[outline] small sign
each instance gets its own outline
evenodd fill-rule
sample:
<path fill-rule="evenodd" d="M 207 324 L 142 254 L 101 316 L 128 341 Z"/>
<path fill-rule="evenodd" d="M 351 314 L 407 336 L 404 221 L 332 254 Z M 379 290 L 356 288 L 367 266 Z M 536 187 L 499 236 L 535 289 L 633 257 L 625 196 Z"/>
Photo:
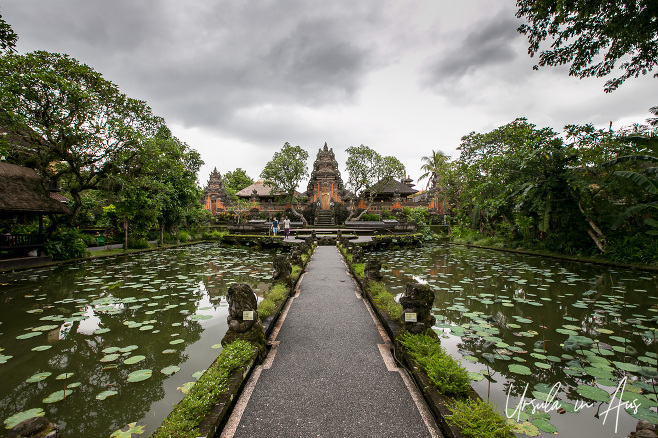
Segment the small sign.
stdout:
<path fill-rule="evenodd" d="M 254 320 L 254 311 L 243 311 L 243 317 L 242 319 L 246 321 L 250 321 Z"/>
<path fill-rule="evenodd" d="M 405 318 L 405 322 L 417 322 L 417 313 L 406 313 L 404 314 Z"/>

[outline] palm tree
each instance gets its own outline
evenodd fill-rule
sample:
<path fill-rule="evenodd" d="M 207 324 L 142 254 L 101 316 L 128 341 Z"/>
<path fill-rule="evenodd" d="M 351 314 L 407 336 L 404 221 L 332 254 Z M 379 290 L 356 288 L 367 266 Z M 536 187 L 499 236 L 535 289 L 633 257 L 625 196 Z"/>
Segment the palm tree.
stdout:
<path fill-rule="evenodd" d="M 436 184 L 440 176 L 445 173 L 447 164 L 450 157 L 440 150 L 436 151 L 432 150 L 432 155 L 422 157 L 421 160 L 423 163 L 420 170 L 426 172 L 418 178 L 418 182 L 428 177 L 427 188 L 429 188 L 432 183 Z"/>

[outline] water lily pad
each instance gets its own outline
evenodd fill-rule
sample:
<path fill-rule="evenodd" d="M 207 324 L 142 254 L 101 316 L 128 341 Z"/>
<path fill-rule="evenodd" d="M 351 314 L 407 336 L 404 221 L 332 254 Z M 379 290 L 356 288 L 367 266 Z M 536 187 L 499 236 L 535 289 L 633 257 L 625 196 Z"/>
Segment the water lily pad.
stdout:
<path fill-rule="evenodd" d="M 557 432 L 557 428 L 553 425 L 544 419 L 540 418 L 536 418 L 531 421 L 531 423 L 543 432 L 549 433 L 553 433 Z"/>
<path fill-rule="evenodd" d="M 196 314 L 188 317 L 188 319 L 193 321 L 204 320 L 212 319 L 213 317 L 213 315 L 201 314 Z"/>
<path fill-rule="evenodd" d="M 52 374 L 51 372 L 38 372 L 40 373 L 36 373 L 26 380 L 27 383 L 35 383 L 44 380 Z"/>
<path fill-rule="evenodd" d="M 530 417 L 527 413 L 523 411 L 516 406 L 515 408 L 507 408 L 505 413 L 507 418 L 515 419 L 516 420 L 522 422 L 528 421 Z"/>
<path fill-rule="evenodd" d="M 26 339 L 41 335 L 42 333 L 43 332 L 39 332 L 33 331 L 34 332 L 30 332 L 17 336 L 16 335 L 16 339 L 23 340 L 21 339 Z"/>
<path fill-rule="evenodd" d="M 179 344 L 184 342 L 184 340 L 182 339 L 175 339 L 177 340 L 173 340 L 169 342 L 172 346 L 173 345 Z"/>
<path fill-rule="evenodd" d="M 658 413 L 654 412 L 649 409 L 646 409 L 641 407 L 636 410 L 630 408 L 625 410 L 629 415 L 639 420 L 645 420 L 655 424 L 658 423 Z"/>
<path fill-rule="evenodd" d="M 525 435 L 533 437 L 539 436 L 541 432 L 540 432 L 538 428 L 531 423 L 527 421 L 522 423 L 518 423 L 508 418 L 508 423 L 510 423 L 513 428 L 513 432 L 516 433 Z"/>
<path fill-rule="evenodd" d="M 120 354 L 116 353 L 114 354 L 110 354 L 106 355 L 98 361 L 103 362 L 110 362 L 114 361 L 120 357 Z"/>
<path fill-rule="evenodd" d="M 148 379 L 152 376 L 152 370 L 150 369 L 140 369 L 129 374 L 127 380 L 129 382 L 139 382 Z"/>
<path fill-rule="evenodd" d="M 171 375 L 179 371 L 180 369 L 180 367 L 173 365 L 171 366 L 166 367 L 162 369 L 161 368 L 161 373 L 165 374 L 166 375 Z"/>
<path fill-rule="evenodd" d="M 33 351 L 44 351 L 49 349 L 52 348 L 52 345 L 40 345 L 42 346 L 38 346 L 31 349 Z"/>
<path fill-rule="evenodd" d="M 183 394 L 187 394 L 188 392 L 196 382 L 186 382 L 186 383 L 179 387 L 176 388 L 181 391 Z"/>
<path fill-rule="evenodd" d="M 531 375 L 531 372 L 529 368 L 523 365 L 515 364 L 511 364 L 508 368 L 509 371 L 516 374 L 525 375 Z"/>
<path fill-rule="evenodd" d="M 97 400 L 105 400 L 105 399 L 114 395 L 118 394 L 118 392 L 114 390 L 107 390 L 98 394 L 96 397 Z"/>
<path fill-rule="evenodd" d="M 73 373 L 62 373 L 55 378 L 58 380 L 64 380 L 69 378 L 73 376 L 75 374 Z"/>
<path fill-rule="evenodd" d="M 585 385 L 579 385 L 576 390 L 582 396 L 591 400 L 598 401 L 606 402 L 610 400 L 610 394 L 603 390 L 599 388 L 593 386 Z"/>
<path fill-rule="evenodd" d="M 63 400 L 66 396 L 71 394 L 71 391 L 61 390 L 52 393 L 47 397 L 42 400 L 43 403 L 48 404 L 57 402 Z"/>
<path fill-rule="evenodd" d="M 115 431 L 110 435 L 110 438 L 132 438 L 133 434 L 138 435 L 143 434 L 145 429 L 145 425 L 139 425 L 138 427 L 136 422 L 130 423 L 123 428 Z"/>
<path fill-rule="evenodd" d="M 42 408 L 34 408 L 28 410 L 17 413 L 11 416 L 4 420 L 4 424 L 6 429 L 11 429 L 23 421 L 31 418 L 38 417 L 44 417 L 45 413 Z"/>
<path fill-rule="evenodd" d="M 128 365 L 137 363 L 142 361 L 147 358 L 145 357 L 147 356 L 140 355 L 136 355 L 128 358 L 122 363 L 127 364 L 129 364 Z"/>

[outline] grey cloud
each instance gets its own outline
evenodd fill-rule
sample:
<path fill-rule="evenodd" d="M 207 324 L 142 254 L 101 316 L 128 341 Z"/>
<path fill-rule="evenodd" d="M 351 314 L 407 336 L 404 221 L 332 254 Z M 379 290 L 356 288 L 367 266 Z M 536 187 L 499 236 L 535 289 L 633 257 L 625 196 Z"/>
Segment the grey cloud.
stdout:
<path fill-rule="evenodd" d="M 108 2 L 98 1 L 62 0 L 57 2 L 9 0 L 3 6 L 3 15 L 15 28 L 24 45 L 20 50 L 42 49 L 67 53 L 90 65 L 114 82 L 129 96 L 146 100 L 156 113 L 185 126 L 201 126 L 238 133 L 246 128 L 236 120 L 236 112 L 266 104 L 322 106 L 346 102 L 354 99 L 376 55 L 373 37 L 368 34 L 378 22 L 377 2 L 365 2 L 358 7 L 352 7 L 343 2 L 335 2 L 325 5 L 294 0 L 248 3 L 233 1 L 201 1 L 145 0 L 137 2 L 126 0 Z"/>
<path fill-rule="evenodd" d="M 441 86 L 485 68 L 510 63 L 516 59 L 518 51 L 514 46 L 519 40 L 519 36 L 516 31 L 518 21 L 505 11 L 488 21 L 472 27 L 476 29 L 461 40 L 457 41 L 428 63 L 423 79 L 423 85 L 430 87 Z"/>

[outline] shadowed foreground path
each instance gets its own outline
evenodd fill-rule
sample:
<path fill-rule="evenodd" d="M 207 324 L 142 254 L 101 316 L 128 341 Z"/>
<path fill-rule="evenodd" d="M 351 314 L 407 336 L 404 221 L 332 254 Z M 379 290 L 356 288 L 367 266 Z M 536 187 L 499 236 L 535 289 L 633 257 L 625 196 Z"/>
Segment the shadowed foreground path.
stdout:
<path fill-rule="evenodd" d="M 274 345 L 265 362 L 256 368 L 222 433 L 222 438 L 239 437 L 441 437 L 421 397 L 411 396 L 409 378 L 396 367 L 389 352 L 389 341 L 385 334 L 375 323 L 363 300 L 356 294 L 356 287 L 335 247 L 319 246 L 316 251 L 301 282 L 300 290 L 282 316 L 283 324 L 271 335 Z"/>

